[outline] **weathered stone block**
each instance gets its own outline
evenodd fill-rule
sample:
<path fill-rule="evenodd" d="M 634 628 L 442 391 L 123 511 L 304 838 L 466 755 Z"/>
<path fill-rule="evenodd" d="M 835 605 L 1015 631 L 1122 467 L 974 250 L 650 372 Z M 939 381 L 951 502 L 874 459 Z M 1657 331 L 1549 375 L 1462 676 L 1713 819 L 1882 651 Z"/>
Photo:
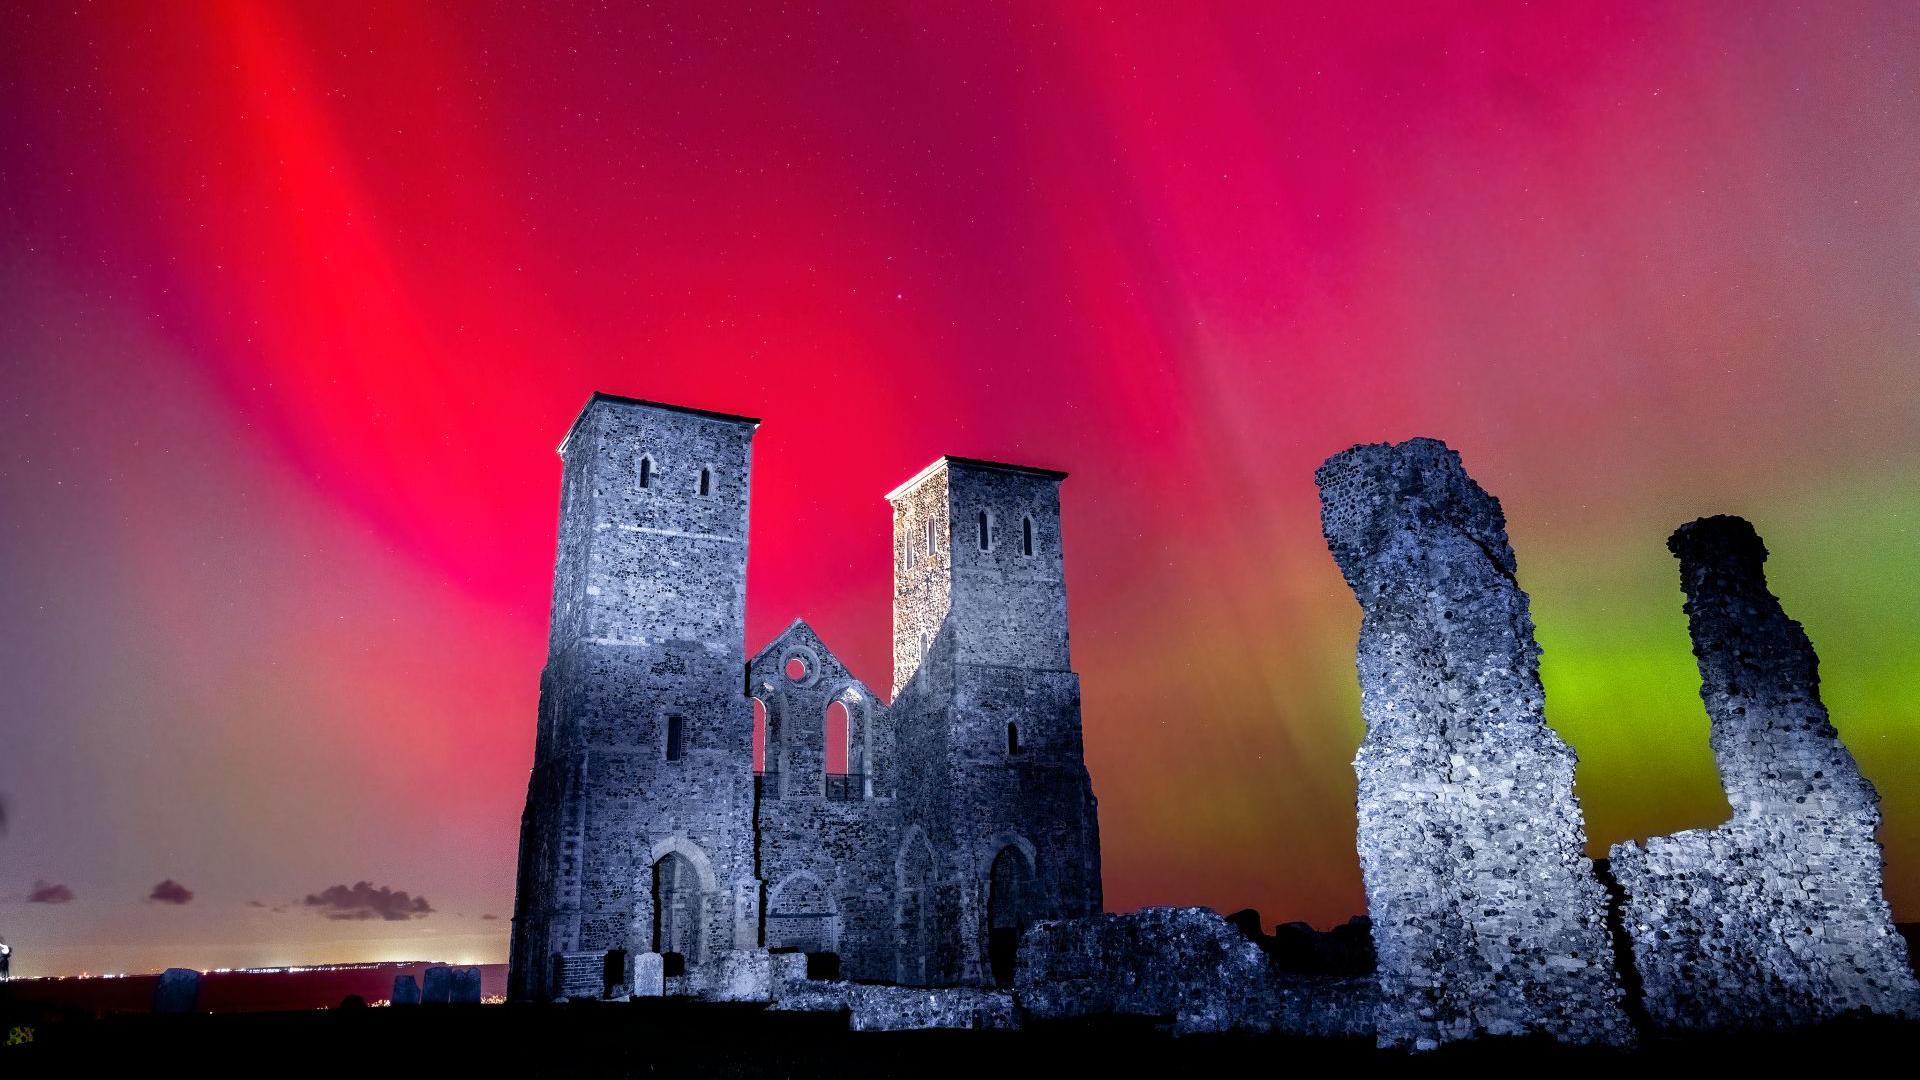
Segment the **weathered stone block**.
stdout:
<path fill-rule="evenodd" d="M 1433 439 L 1359 446 L 1330 458 L 1316 473 L 1328 546 L 1364 611 L 1357 662 L 1367 732 L 1358 755 L 1358 843 L 1378 959 L 1380 1044 L 1424 1048 L 1476 1036 L 1546 1035 L 1566 1042 L 1616 1044 L 1631 1040 L 1605 921 L 1604 893 L 1585 854 L 1584 824 L 1573 790 L 1574 754 L 1545 723 L 1533 627 L 1498 503 L 1468 476 L 1455 452 Z"/>
<path fill-rule="evenodd" d="M 437 965 L 426 968 L 424 975 L 424 984 L 421 1002 L 426 1005 L 445 1005 L 451 1003 L 452 983 L 452 973 L 450 967 Z"/>
<path fill-rule="evenodd" d="M 633 958 L 633 981 L 632 994 L 637 997 L 661 997 L 664 993 L 664 969 L 661 954 L 652 952 L 643 952 Z"/>
<path fill-rule="evenodd" d="M 156 1014 L 187 1014 L 197 1012 L 202 974 L 193 969 L 169 968 L 164 971 L 155 986 L 152 1007 Z"/>
<path fill-rule="evenodd" d="M 1920 1015 L 1920 993 L 1883 894 L 1877 794 L 1838 737 L 1819 696 L 1817 658 L 1800 624 L 1788 617 L 1765 583 L 1766 549 L 1749 523 L 1737 517 L 1711 517 L 1682 526 L 1668 542 L 1678 559 L 1713 749 L 1733 815 L 1725 825 L 1615 846 L 1610 868 L 1625 896 L 1622 914 L 1651 1022 L 1679 1032 L 1792 1026 L 1857 1012 L 1909 1017 Z"/>
<path fill-rule="evenodd" d="M 415 977 L 410 974 L 395 975 L 390 1001 L 391 1006 L 399 1007 L 420 1005 L 422 998 L 421 989 Z"/>
<path fill-rule="evenodd" d="M 451 969 L 449 985 L 449 1003 L 457 1005 L 479 1005 L 482 999 L 482 973 L 478 967 L 461 967 Z"/>

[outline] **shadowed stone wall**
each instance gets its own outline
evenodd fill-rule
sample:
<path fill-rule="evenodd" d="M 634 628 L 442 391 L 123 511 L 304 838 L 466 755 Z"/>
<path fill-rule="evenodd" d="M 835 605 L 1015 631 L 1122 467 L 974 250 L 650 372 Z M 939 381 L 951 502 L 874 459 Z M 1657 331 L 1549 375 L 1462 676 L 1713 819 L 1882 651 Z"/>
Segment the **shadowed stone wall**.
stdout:
<path fill-rule="evenodd" d="M 1626 895 L 1623 916 L 1651 1021 L 1668 1029 L 1693 1031 L 1807 1024 L 1857 1010 L 1904 1016 L 1920 1015 L 1920 995 L 1883 895 L 1878 796 L 1838 737 L 1820 700 L 1816 655 L 1800 624 L 1789 618 L 1766 586 L 1763 565 L 1768 553 L 1749 523 L 1737 517 L 1710 517 L 1682 526 L 1668 541 L 1680 567 L 1711 743 L 1733 815 L 1723 826 L 1617 845 L 1610 855 L 1613 874 Z"/>
<path fill-rule="evenodd" d="M 1098 827 L 1094 797 L 1082 754 L 1079 682 L 1070 667 L 1059 498 L 1060 473 L 947 456 L 893 492 L 895 561 L 895 698 L 890 709 L 899 752 L 902 841 L 896 858 L 897 922 L 903 939 L 928 942 L 926 982 L 976 984 L 1010 981 L 1020 931 L 1035 920 L 1094 914 L 1101 909 Z M 921 981 L 912 951 L 904 953 L 902 981 Z"/>
<path fill-rule="evenodd" d="M 1586 856 L 1583 820 L 1573 789 L 1575 755 L 1545 723 L 1533 627 L 1499 504 L 1466 474 L 1456 453 L 1433 439 L 1359 446 L 1330 458 L 1316 473 L 1328 546 L 1364 611 L 1357 660 L 1367 732 L 1358 754 L 1358 844 L 1378 960 L 1380 1045 L 1424 1048 L 1480 1035 L 1542 1034 L 1575 1043 L 1621 1043 L 1631 1040 L 1605 920 L 1605 895 Z"/>

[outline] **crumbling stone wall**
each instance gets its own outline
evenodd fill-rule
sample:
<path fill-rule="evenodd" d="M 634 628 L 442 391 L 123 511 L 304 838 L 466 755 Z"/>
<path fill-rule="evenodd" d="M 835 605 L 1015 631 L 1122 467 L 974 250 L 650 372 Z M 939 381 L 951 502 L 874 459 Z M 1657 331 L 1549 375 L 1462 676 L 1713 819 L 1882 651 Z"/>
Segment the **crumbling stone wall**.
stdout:
<path fill-rule="evenodd" d="M 1800 624 L 1788 617 L 1764 580 L 1766 549 L 1749 523 L 1737 517 L 1708 517 L 1680 527 L 1668 542 L 1678 559 L 1712 746 L 1733 815 L 1725 825 L 1615 846 L 1611 869 L 1626 897 L 1622 916 L 1651 1021 L 1667 1030 L 1702 1031 L 1807 1024 L 1855 1011 L 1901 1016 L 1920 1015 L 1920 993 L 1883 894 L 1877 794 L 1839 738 L 1820 699 L 1816 655 Z"/>
<path fill-rule="evenodd" d="M 1424 1048 L 1471 1037 L 1540 1034 L 1569 1042 L 1611 1044 L 1631 1040 L 1605 921 L 1605 896 L 1586 856 L 1583 820 L 1573 790 L 1574 754 L 1545 723 L 1532 622 L 1498 502 L 1469 477 L 1455 452 L 1433 439 L 1358 446 L 1330 458 L 1316 473 L 1328 546 L 1364 611 L 1357 656 L 1366 734 L 1354 764 L 1358 779 L 1358 844 L 1378 960 L 1380 1045 Z"/>
<path fill-rule="evenodd" d="M 1372 978 L 1297 975 L 1281 971 L 1272 956 L 1227 920 L 1209 909 L 1160 907 L 1122 915 L 1106 914 L 1071 920 L 1039 922 L 1028 928 L 1020 944 L 1016 996 L 1024 1012 L 1037 1019 L 1058 1020 L 1110 1016 L 1163 1020 L 1179 1035 L 1235 1031 L 1335 1037 L 1372 1036 L 1378 1001 Z"/>

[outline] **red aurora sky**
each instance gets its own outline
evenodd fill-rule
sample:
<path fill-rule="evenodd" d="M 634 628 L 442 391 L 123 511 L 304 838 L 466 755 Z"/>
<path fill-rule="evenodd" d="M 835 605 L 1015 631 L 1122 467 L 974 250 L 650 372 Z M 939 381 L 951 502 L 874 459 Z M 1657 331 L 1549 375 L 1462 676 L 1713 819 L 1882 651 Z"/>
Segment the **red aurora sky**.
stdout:
<path fill-rule="evenodd" d="M 1112 908 L 1188 901 L 1328 924 L 1360 910 L 1349 763 L 1360 732 L 1351 652 L 1359 615 L 1319 538 L 1312 468 L 1353 441 L 1443 436 L 1505 503 L 1546 651 L 1549 717 L 1582 754 L 1581 791 L 1595 843 L 1715 823 L 1722 815 L 1666 532 L 1702 512 L 1746 513 L 1769 540 L 1775 588 L 1818 645 L 1834 719 L 1884 796 L 1895 912 L 1920 919 L 1920 575 L 1920 8 L 1836 3 L 1372 6 L 829 5 L 825 10 L 352 4 L 7 4 L 0 23 L 0 589 L 0 935 L 17 947 L 15 974 L 389 958 L 502 959 L 550 584 L 561 433 L 592 389 L 758 415 L 748 648 L 803 614 L 869 683 L 887 684 L 887 490 L 942 452 L 1064 467 L 1072 630 Z"/>

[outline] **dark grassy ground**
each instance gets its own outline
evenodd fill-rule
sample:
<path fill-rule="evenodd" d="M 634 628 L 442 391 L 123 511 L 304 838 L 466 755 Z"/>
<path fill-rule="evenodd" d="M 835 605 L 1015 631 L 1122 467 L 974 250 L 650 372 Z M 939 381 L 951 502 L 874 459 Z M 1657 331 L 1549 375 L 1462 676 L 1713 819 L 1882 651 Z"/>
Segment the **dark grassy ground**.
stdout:
<path fill-rule="evenodd" d="M 1907 1061 L 1920 1046 L 1920 1026 L 1850 1022 L 1792 1035 L 1649 1043 L 1629 1055 L 1513 1042 L 1459 1046 L 1421 1057 L 1379 1052 L 1366 1042 L 1259 1037 L 1174 1038 L 1145 1024 L 1081 1024 L 1002 1032 L 853 1033 L 842 1017 L 764 1012 L 763 1008 L 666 1001 L 613 1005 L 378 1009 L 183 1016 L 15 1014 L 5 1024 L 33 1026 L 33 1044 L 0 1048 L 0 1077 L 91 1076 L 130 1070 L 167 1075 L 348 1075 L 431 1068 L 435 1077 L 498 1076 L 908 1077 L 1099 1076 L 1276 1075 L 1301 1068 L 1455 1073 L 1460 1068 L 1543 1068 L 1566 1071 L 1702 1068 L 1842 1067 Z"/>

